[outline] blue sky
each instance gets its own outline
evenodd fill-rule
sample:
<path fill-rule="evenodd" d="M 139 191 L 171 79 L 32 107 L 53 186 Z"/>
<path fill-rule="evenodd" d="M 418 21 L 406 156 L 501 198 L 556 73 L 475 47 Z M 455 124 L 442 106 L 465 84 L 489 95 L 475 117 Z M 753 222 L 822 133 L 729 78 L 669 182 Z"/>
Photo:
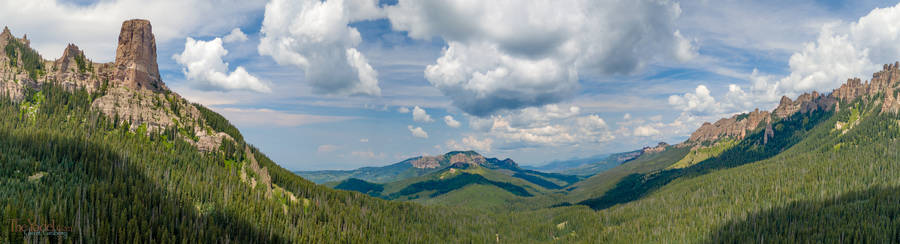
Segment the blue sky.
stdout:
<path fill-rule="evenodd" d="M 794 96 L 810 90 L 830 91 L 847 78 L 857 75 L 865 79 L 882 64 L 900 60 L 900 31 L 900 9 L 896 2 L 878 1 L 588 1 L 554 2 L 537 1 L 469 3 L 347 0 L 343 1 L 157 1 L 147 4 L 136 0 L 102 1 L 63 1 L 39 0 L 25 5 L 6 2 L 0 12 L 0 24 L 8 25 L 15 35 L 27 34 L 45 58 L 59 57 L 66 43 L 76 43 L 97 62 L 113 61 L 118 24 L 129 18 L 150 18 L 158 41 L 158 60 L 163 79 L 171 89 L 226 116 L 241 129 L 246 139 L 290 170 L 343 169 L 390 164 L 412 156 L 440 154 L 452 150 L 472 149 L 491 157 L 512 158 L 521 164 L 534 165 L 554 160 L 631 150 L 659 142 L 680 143 L 703 122 L 756 108 L 772 109 L 782 95 Z"/>

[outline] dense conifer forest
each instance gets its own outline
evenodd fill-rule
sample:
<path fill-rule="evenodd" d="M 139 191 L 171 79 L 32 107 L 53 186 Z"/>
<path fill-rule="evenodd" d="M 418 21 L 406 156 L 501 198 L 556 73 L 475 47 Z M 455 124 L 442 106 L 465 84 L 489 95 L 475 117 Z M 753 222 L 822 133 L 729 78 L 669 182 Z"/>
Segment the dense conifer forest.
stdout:
<path fill-rule="evenodd" d="M 686 168 L 668 168 L 681 158 L 673 156 L 654 166 L 660 170 L 629 174 L 607 190 L 595 189 L 595 197 L 582 202 L 555 194 L 553 199 L 534 198 L 538 205 L 523 209 L 483 209 L 467 206 L 425 206 L 415 203 L 393 202 L 350 191 L 334 190 L 305 180 L 284 169 L 242 139 L 239 131 L 220 115 L 197 104 L 205 123 L 234 137 L 212 153 L 201 152 L 183 139 L 191 136 L 180 127 L 148 132 L 145 125 L 131 125 L 91 110 L 90 103 L 98 96 L 82 90 L 68 91 L 48 83 L 29 92 L 23 102 L 0 99 L 0 183 L 0 203 L 4 227 L 0 229 L 0 242 L 53 241 L 61 236 L 26 236 L 16 226 L 52 225 L 66 233 L 65 241 L 110 243 L 131 242 L 172 243 L 178 242 L 305 243 L 332 242 L 372 243 L 497 242 L 567 242 L 576 241 L 630 243 L 655 242 L 809 241 L 840 242 L 898 242 L 900 202 L 896 199 L 900 167 L 900 115 L 881 112 L 873 97 L 842 103 L 840 111 L 801 113 L 774 123 L 775 137 L 762 144 L 763 130 L 757 130 L 722 153 Z M 247 170 L 252 161 L 267 169 L 267 177 Z M 835 123 L 860 121 L 850 130 L 835 129 Z M 622 165 L 660 162 L 640 158 Z M 241 174 L 269 184 L 248 184 Z M 436 183 L 415 185 L 421 189 L 441 185 Z M 528 193 L 502 184 L 524 195 Z"/>

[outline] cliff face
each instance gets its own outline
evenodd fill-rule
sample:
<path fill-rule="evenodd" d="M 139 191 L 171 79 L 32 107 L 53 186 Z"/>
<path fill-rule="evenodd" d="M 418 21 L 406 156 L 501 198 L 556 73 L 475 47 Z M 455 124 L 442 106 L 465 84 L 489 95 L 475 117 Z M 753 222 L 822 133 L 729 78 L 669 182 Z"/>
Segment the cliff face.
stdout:
<path fill-rule="evenodd" d="M 135 19 L 126 21 L 122 24 L 116 55 L 114 79 L 118 85 L 138 90 L 145 89 L 157 92 L 168 90 L 162 81 L 158 70 L 155 39 L 150 22 L 146 20 Z"/>
<path fill-rule="evenodd" d="M 757 110 L 746 114 L 735 115 L 730 118 L 721 119 L 713 123 L 706 122 L 694 132 L 693 132 L 687 142 L 710 142 L 715 141 L 721 138 L 730 137 L 734 137 L 740 139 L 744 138 L 749 132 L 757 128 L 761 122 L 769 123 L 771 120 L 770 112 Z"/>
<path fill-rule="evenodd" d="M 161 79 L 158 69 L 155 40 L 149 20 L 128 20 L 123 23 L 118 41 L 115 63 L 94 63 L 87 58 L 83 51 L 73 44 L 68 45 L 60 58 L 52 61 L 40 59 L 37 70 L 29 70 L 23 65 L 21 55 L 25 52 L 33 52 L 26 37 L 16 39 L 7 28 L 0 32 L 0 89 L 0 95 L 7 95 L 17 102 L 22 100 L 28 88 L 39 89 L 41 83 L 54 83 L 70 90 L 82 89 L 100 96 L 92 102 L 91 107 L 109 117 L 129 122 L 133 129 L 145 124 L 149 132 L 177 126 L 187 133 L 178 135 L 202 151 L 212 151 L 217 149 L 223 140 L 234 140 L 224 132 L 215 132 L 205 122 L 199 110 L 192 104 L 177 94 L 169 91 Z M 16 55 L 7 55 L 4 48 L 12 41 L 18 42 Z M 14 56 L 15 60 L 11 60 L 9 56 Z"/>
<path fill-rule="evenodd" d="M 699 144 L 705 142 L 712 142 L 724 137 L 744 138 L 746 134 L 756 129 L 760 122 L 764 122 L 766 129 L 763 143 L 767 143 L 768 139 L 776 136 L 770 125 L 776 119 L 788 119 L 793 115 L 799 113 L 808 113 L 821 110 L 826 111 L 840 109 L 839 102 L 851 102 L 855 99 L 874 99 L 879 93 L 884 95 L 881 112 L 887 112 L 896 113 L 900 112 L 900 62 L 884 65 L 882 70 L 875 73 L 870 81 L 863 82 L 860 78 L 852 78 L 826 96 L 815 92 L 802 94 L 795 101 L 784 96 L 772 113 L 757 110 L 748 114 L 747 116 L 737 115 L 711 123 L 705 123 L 691 135 L 685 144 Z"/>
<path fill-rule="evenodd" d="M 55 82 L 69 89 L 85 88 L 89 93 L 101 88 L 101 79 L 106 80 L 110 78 L 110 64 L 96 64 L 87 59 L 84 53 L 75 44 L 69 44 L 64 51 L 62 56 L 52 63 L 51 72 L 44 78 L 49 80 L 44 82 Z"/>

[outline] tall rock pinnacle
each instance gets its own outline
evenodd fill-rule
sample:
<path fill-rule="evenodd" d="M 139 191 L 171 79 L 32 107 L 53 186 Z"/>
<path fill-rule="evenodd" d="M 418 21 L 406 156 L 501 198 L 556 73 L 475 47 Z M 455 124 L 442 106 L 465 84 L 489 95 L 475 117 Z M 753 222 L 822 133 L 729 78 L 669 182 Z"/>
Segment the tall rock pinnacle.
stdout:
<path fill-rule="evenodd" d="M 134 19 L 123 22 L 118 42 L 115 64 L 114 79 L 119 85 L 135 89 L 145 89 L 157 92 L 167 90 L 166 86 L 162 81 L 158 70 L 155 39 L 153 34 L 151 25 L 148 20 Z"/>

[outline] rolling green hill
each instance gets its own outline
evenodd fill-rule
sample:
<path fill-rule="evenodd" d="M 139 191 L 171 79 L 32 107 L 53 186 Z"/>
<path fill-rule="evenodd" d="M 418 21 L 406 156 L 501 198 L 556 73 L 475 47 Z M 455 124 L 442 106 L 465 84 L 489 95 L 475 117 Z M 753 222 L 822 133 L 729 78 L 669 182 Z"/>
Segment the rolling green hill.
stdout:
<path fill-rule="evenodd" d="M 523 169 L 510 159 L 502 160 L 494 158 L 485 158 L 474 152 L 450 152 L 443 156 L 453 163 L 426 175 L 387 183 L 375 183 L 353 178 L 339 182 L 326 184 L 332 186 L 336 189 L 356 191 L 391 200 L 419 202 L 428 205 L 438 205 L 455 206 L 459 205 L 506 210 L 510 204 L 531 202 L 536 196 L 565 194 L 562 189 L 575 183 L 582 179 L 576 176 L 542 172 Z M 464 155 L 465 157 L 455 157 L 451 155 Z"/>

